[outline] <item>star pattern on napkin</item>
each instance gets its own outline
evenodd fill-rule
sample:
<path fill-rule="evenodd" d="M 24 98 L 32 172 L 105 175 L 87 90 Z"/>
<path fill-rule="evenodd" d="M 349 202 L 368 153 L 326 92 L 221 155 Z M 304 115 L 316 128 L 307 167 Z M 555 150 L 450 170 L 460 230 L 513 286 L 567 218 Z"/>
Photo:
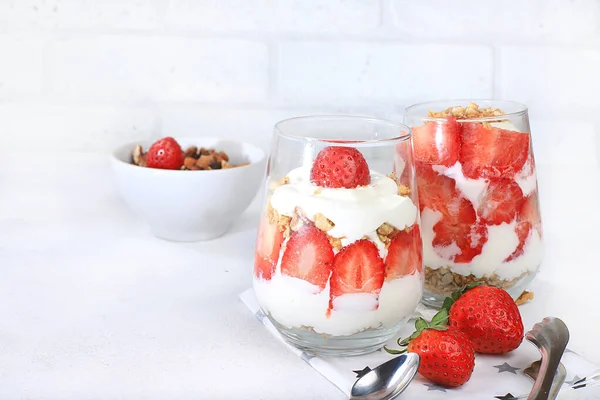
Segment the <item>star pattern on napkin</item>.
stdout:
<path fill-rule="evenodd" d="M 371 371 L 371 368 L 367 366 L 361 370 L 353 370 L 354 374 L 355 372 L 357 376 L 357 378 L 360 378 L 366 374 Z"/>
<path fill-rule="evenodd" d="M 507 395 L 501 396 L 495 396 L 496 399 L 502 400 L 506 400 L 517 399 L 510 393 L 505 394 Z"/>
<path fill-rule="evenodd" d="M 502 363 L 504 364 L 492 366 L 495 368 L 498 368 L 498 373 L 507 372 L 509 372 L 516 375 L 516 371 L 517 371 L 521 368 L 517 368 L 513 367 L 507 363 L 506 362 Z"/>
<path fill-rule="evenodd" d="M 422 384 L 428 388 L 427 391 L 437 391 L 446 392 L 446 390 L 444 387 L 434 384 L 426 383 Z"/>

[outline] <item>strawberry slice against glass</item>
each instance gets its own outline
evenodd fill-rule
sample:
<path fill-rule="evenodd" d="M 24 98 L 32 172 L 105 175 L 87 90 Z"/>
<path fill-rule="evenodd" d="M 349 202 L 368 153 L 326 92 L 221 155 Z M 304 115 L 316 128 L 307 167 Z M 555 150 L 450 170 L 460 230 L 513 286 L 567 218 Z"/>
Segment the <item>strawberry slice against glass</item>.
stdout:
<path fill-rule="evenodd" d="M 480 202 L 478 210 L 478 214 L 484 222 L 494 225 L 498 225 L 502 223 L 509 223 L 514 220 L 517 214 L 521 208 L 524 202 L 523 193 L 520 187 L 515 181 L 507 179 L 494 179 L 489 182 Z"/>
<path fill-rule="evenodd" d="M 491 178 L 512 177 L 522 169 L 529 156 L 530 138 L 528 134 L 492 127 L 487 127 L 481 123 L 462 123 L 460 158 L 463 173 L 466 177 L 474 179 L 483 178 Z"/>
<path fill-rule="evenodd" d="M 536 229 L 541 238 L 542 234 L 542 228 L 538 202 L 537 193 L 534 192 L 524 200 L 523 204 L 517 217 L 517 224 L 515 227 L 515 232 L 519 240 L 519 242 L 515 250 L 504 262 L 508 262 L 513 260 L 524 254 L 524 247 L 533 230 Z"/>
<path fill-rule="evenodd" d="M 266 216 L 263 216 L 259 222 L 257 241 L 255 253 L 254 269 L 254 273 L 257 278 L 262 278 L 266 280 L 270 280 L 275 272 L 276 267 L 279 257 L 281 247 L 284 240 L 283 234 L 280 230 L 277 224 L 270 224 Z"/>
<path fill-rule="evenodd" d="M 390 243 L 385 261 L 385 269 L 386 267 L 385 277 L 386 281 L 389 281 L 422 271 L 422 246 L 420 230 L 418 225 L 414 225 L 409 231 L 403 230 L 397 233 Z"/>
<path fill-rule="evenodd" d="M 345 294 L 354 293 L 365 293 L 378 294 L 382 287 L 385 275 L 385 268 L 384 263 L 379 255 L 379 251 L 376 245 L 372 242 L 366 239 L 361 239 L 341 249 L 335 257 L 333 265 L 333 270 L 330 282 L 331 300 L 330 304 L 333 306 L 333 300 L 337 297 Z"/>
<path fill-rule="evenodd" d="M 318 293 L 325 288 L 330 276 L 334 255 L 333 250 L 325 233 L 319 229 L 312 225 L 305 225 L 298 231 L 293 233 L 287 243 L 281 262 L 281 273 L 285 275 L 301 279 L 306 281 L 318 287 Z"/>
<path fill-rule="evenodd" d="M 415 161 L 423 163 L 450 166 L 454 165 L 459 158 L 460 144 L 460 126 L 454 117 L 448 117 L 446 121 L 440 124 L 433 122 L 425 122 L 422 126 L 413 127 L 413 142 Z"/>
<path fill-rule="evenodd" d="M 452 199 L 460 197 L 460 194 L 456 188 L 454 180 L 435 171 L 432 166 L 424 163 L 416 163 L 416 174 L 419 198 L 419 202 L 421 211 L 425 208 L 429 208 L 435 211 L 439 211 L 445 215 L 449 214 L 448 206 Z"/>

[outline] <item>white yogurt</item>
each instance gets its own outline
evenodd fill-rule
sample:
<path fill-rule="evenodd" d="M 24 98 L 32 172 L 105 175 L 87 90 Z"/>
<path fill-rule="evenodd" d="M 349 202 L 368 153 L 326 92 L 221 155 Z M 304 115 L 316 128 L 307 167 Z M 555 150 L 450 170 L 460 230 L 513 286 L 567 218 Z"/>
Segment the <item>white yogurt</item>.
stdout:
<path fill-rule="evenodd" d="M 310 183 L 310 169 L 304 167 L 292 170 L 288 175 L 289 183 L 278 187 L 273 192 L 270 199 L 272 206 L 280 215 L 293 216 L 295 207 L 300 207 L 309 219 L 313 220 L 315 214 L 319 213 L 324 215 L 336 225 L 328 233 L 331 237 L 344 238 L 343 245 L 348 244 L 361 238 L 366 235 L 373 235 L 378 227 L 386 222 L 401 230 L 408 226 L 412 226 L 417 220 L 417 208 L 409 197 L 399 196 L 397 183 L 385 175 L 375 172 L 371 172 L 371 183 L 367 186 L 350 189 L 342 188 L 322 188 Z"/>
<path fill-rule="evenodd" d="M 478 278 L 495 274 L 501 279 L 508 280 L 516 278 L 526 272 L 534 272 L 541 263 L 543 255 L 543 248 L 541 239 L 537 230 L 533 229 L 524 247 L 524 254 L 509 262 L 504 262 L 515 250 L 519 243 L 518 237 L 514 229 L 517 221 L 488 227 L 488 239 L 482 249 L 482 253 L 474 258 L 470 263 L 454 263 L 448 259 L 461 252 L 455 243 L 436 252 L 431 244 L 434 236 L 433 227 L 441 218 L 440 212 L 425 208 L 421 214 L 421 230 L 423 242 L 423 249 L 424 265 L 434 269 L 445 267 L 456 273 L 463 275 L 468 275 L 472 274 Z M 444 257 L 437 253 L 442 253 Z"/>
<path fill-rule="evenodd" d="M 314 294 L 319 288 L 301 279 L 282 275 L 278 269 L 270 281 L 254 278 L 254 287 L 258 300 L 265 312 L 269 313 L 280 324 L 288 328 L 312 327 L 314 332 L 338 336 L 351 335 L 372 328 L 392 328 L 412 315 L 421 298 L 423 287 L 421 273 L 416 273 L 384 283 L 379 295 L 361 293 L 341 295 L 334 300 L 334 308 L 328 315 L 329 303 L 329 283 L 321 293 Z"/>

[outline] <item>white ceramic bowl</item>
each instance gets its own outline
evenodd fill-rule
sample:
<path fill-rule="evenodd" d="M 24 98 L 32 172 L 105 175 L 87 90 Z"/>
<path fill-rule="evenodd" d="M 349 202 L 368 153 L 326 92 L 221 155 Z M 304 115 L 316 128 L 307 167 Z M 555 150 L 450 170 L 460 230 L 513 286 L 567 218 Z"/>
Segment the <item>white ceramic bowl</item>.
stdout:
<path fill-rule="evenodd" d="M 263 179 L 265 172 L 266 157 L 264 151 L 253 145 L 232 140 L 213 138 L 175 138 L 184 150 L 189 146 L 206 147 L 226 152 L 232 165 L 250 161 L 249 165 L 231 169 L 199 171 L 165 170 L 142 167 L 131 164 L 132 151 L 139 143 L 146 152 L 154 141 L 145 141 L 127 144 L 119 147 L 112 154 L 112 164 L 119 189 L 127 204 L 149 224 L 153 233 L 160 238 L 176 241 L 196 241 L 209 240 L 223 235 L 254 199 Z"/>

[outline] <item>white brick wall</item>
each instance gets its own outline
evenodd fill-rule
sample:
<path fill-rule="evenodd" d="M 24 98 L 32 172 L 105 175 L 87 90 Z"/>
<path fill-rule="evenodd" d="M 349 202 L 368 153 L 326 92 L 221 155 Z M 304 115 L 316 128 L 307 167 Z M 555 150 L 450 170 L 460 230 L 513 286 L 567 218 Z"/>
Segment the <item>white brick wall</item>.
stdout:
<path fill-rule="evenodd" d="M 126 140 L 170 134 L 224 135 L 243 138 L 268 148 L 275 121 L 299 114 L 342 112 L 401 119 L 402 108 L 411 102 L 450 97 L 493 97 L 519 100 L 530 105 L 538 163 L 597 164 L 600 139 L 600 31 L 600 2 L 596 0 L 506 0 L 501 6 L 487 2 L 427 0 L 0 0 L 0 148 L 7 152 L 16 149 L 105 151 Z"/>

